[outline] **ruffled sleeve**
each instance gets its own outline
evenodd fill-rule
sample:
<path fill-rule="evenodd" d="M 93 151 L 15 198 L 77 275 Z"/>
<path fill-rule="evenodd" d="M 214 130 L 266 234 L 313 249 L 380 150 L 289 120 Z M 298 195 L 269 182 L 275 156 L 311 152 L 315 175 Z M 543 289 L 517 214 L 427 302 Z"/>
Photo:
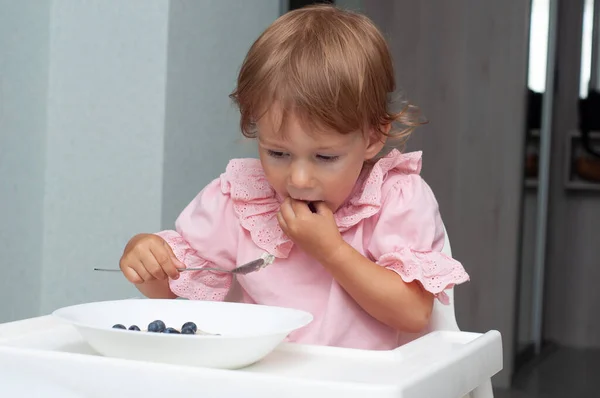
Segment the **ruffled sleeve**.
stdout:
<path fill-rule="evenodd" d="M 222 194 L 220 178 L 212 182 L 203 189 L 182 212 L 176 221 L 174 230 L 168 230 L 157 233 L 169 244 L 177 258 L 189 268 L 216 266 L 222 268 L 231 269 L 235 267 L 238 236 L 236 225 L 240 225 L 235 217 L 230 196 Z M 180 273 L 180 278 L 176 280 L 170 280 L 170 287 L 173 293 L 180 297 L 197 300 L 223 301 L 233 283 L 231 274 L 218 273 L 207 271 L 189 271 Z"/>
<path fill-rule="evenodd" d="M 441 252 L 445 238 L 444 228 L 439 211 L 438 204 L 431 190 L 418 174 L 405 174 L 391 177 L 387 183 L 387 190 L 368 247 L 369 255 L 379 264 L 399 274 L 406 283 L 417 281 L 428 291 L 432 293 L 444 304 L 448 304 L 449 300 L 445 290 L 468 280 L 469 278 L 462 265 L 457 261 Z"/>

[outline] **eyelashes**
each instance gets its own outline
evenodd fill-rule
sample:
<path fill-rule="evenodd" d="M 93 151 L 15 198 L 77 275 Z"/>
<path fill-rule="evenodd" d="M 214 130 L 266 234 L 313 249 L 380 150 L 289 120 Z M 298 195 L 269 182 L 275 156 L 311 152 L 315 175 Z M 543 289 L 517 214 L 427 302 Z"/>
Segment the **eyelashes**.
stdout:
<path fill-rule="evenodd" d="M 267 150 L 268 155 L 274 158 L 283 158 L 286 154 L 282 152 L 279 151 Z"/>
<path fill-rule="evenodd" d="M 282 159 L 290 156 L 289 155 L 289 154 L 281 151 L 267 150 L 268 155 L 276 159 Z M 338 160 L 339 160 L 340 156 L 334 155 L 335 156 L 325 155 L 321 155 L 319 154 L 315 156 L 319 160 L 323 162 L 334 162 Z"/>

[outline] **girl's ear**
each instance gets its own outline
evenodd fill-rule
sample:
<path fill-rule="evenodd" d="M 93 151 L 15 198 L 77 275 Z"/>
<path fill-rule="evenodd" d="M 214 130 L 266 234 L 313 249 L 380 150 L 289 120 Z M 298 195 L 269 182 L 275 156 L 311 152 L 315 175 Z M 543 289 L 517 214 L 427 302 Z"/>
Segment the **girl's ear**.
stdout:
<path fill-rule="evenodd" d="M 391 128 L 391 124 L 386 124 L 381 126 L 380 130 L 372 128 L 370 129 L 368 138 L 366 143 L 365 160 L 369 160 L 375 157 L 383 148 L 385 144 L 387 136 L 384 134 L 388 134 Z"/>

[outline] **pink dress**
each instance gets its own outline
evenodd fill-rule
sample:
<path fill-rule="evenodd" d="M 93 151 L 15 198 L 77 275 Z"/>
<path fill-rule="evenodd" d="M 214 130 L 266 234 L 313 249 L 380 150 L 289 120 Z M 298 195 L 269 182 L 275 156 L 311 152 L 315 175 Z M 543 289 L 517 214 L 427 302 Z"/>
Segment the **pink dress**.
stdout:
<path fill-rule="evenodd" d="M 231 269 L 261 256 L 266 252 L 276 256 L 275 262 L 261 271 L 237 278 L 242 290 L 242 302 L 296 308 L 312 313 L 315 319 L 310 325 L 291 334 L 288 341 L 303 343 L 378 350 L 395 348 L 417 337 L 400 332 L 377 321 L 359 306 L 320 264 L 304 253 L 281 231 L 276 216 L 281 202 L 267 181 L 258 159 L 234 159 L 228 164 L 225 173 L 205 187 L 183 211 L 176 221 L 176 230 L 157 233 L 168 242 L 178 259 L 188 267 L 217 266 Z M 432 191 L 419 175 L 421 168 L 421 152 L 402 154 L 395 150 L 362 173 L 353 192 L 345 203 L 334 215 L 343 239 L 369 259 L 398 273 L 406 283 L 417 280 L 443 303 L 448 303 L 444 290 L 470 279 L 460 263 L 440 252 L 444 243 L 444 230 L 437 203 Z M 181 274 L 179 280 L 170 280 L 170 288 L 179 297 L 197 300 L 224 300 L 232 285 L 232 275 L 191 271 Z"/>

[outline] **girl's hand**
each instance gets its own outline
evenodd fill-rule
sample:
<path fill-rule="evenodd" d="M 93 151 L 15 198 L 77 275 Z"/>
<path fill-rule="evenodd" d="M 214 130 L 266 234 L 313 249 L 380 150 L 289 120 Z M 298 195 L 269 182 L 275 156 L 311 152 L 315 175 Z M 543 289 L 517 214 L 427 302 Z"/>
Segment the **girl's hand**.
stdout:
<path fill-rule="evenodd" d="M 185 265 L 180 262 L 175 256 L 170 246 L 161 237 L 151 234 L 141 234 L 133 237 L 126 246 L 120 261 L 120 267 L 124 275 L 130 282 L 138 285 L 157 280 L 166 280 L 168 276 L 172 279 L 180 278 L 178 269 L 185 268 Z"/>
<path fill-rule="evenodd" d="M 306 202 L 292 199 L 288 197 L 284 201 L 277 216 L 280 225 L 282 229 L 291 240 L 303 250 L 318 261 L 322 262 L 334 255 L 345 243 L 339 231 L 332 213 L 325 203 L 321 202 L 312 202 L 317 212 L 313 213 Z"/>

